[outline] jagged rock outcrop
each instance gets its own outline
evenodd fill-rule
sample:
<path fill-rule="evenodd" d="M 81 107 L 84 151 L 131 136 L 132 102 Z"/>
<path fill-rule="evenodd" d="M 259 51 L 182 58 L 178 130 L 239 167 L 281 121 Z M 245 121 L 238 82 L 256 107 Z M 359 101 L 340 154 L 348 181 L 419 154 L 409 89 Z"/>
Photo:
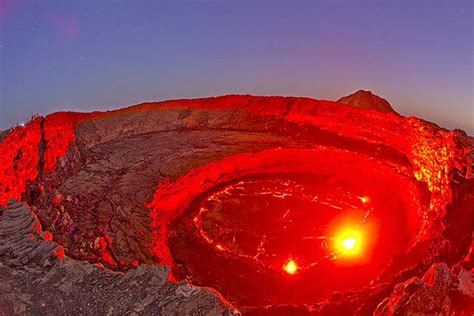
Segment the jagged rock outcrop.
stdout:
<path fill-rule="evenodd" d="M 430 269 L 420 278 L 414 277 L 402 283 L 396 285 L 391 295 L 379 304 L 373 315 L 401 315 L 422 314 L 445 315 L 456 313 L 467 314 L 470 310 L 472 313 L 472 303 L 474 299 L 473 291 L 474 289 L 474 276 L 473 271 L 462 270 L 456 278 L 451 269 L 444 263 L 438 263 L 432 265 Z M 456 311 L 451 307 L 452 303 L 451 297 L 458 297 L 464 295 L 464 301 L 462 305 L 457 307 Z"/>
<path fill-rule="evenodd" d="M 0 141 L 3 141 L 4 137 L 5 139 L 6 137 L 11 131 L 11 129 L 7 129 L 7 130 L 0 131 Z"/>
<path fill-rule="evenodd" d="M 367 109 L 379 111 L 385 113 L 392 113 L 396 114 L 396 111 L 392 107 L 388 101 L 374 94 L 370 91 L 360 90 L 350 95 L 340 98 L 336 102 L 350 105 L 357 108 L 363 109 Z"/>
<path fill-rule="evenodd" d="M 32 268 L 39 267 L 51 267 L 55 259 L 55 254 L 63 253 L 63 248 L 50 240 L 43 240 L 39 238 L 41 233 L 44 239 L 44 235 L 41 226 L 35 214 L 28 206 L 23 203 L 19 203 L 12 200 L 9 204 L 8 208 L 2 211 L 0 225 L 0 259 L 3 264 L 12 267 L 21 268 L 28 267 Z"/>
<path fill-rule="evenodd" d="M 186 282 L 174 283 L 168 281 L 169 267 L 140 265 L 124 274 L 115 272 L 81 261 L 74 260 L 64 256 L 59 245 L 52 241 L 43 239 L 45 235 L 38 220 L 28 206 L 23 203 L 11 202 L 0 218 L 0 315 L 138 315 L 238 315 L 232 306 L 225 302 L 221 296 L 211 289 L 195 287 Z"/>

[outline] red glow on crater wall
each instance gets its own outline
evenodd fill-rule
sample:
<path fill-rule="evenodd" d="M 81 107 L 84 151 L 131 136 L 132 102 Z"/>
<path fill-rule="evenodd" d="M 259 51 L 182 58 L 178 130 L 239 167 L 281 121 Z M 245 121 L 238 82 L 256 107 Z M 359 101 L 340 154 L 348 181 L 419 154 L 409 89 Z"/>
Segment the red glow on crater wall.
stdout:
<path fill-rule="evenodd" d="M 228 96 L 198 100 L 184 100 L 142 105 L 115 112 L 83 114 L 73 113 L 58 113 L 32 121 L 25 127 L 14 129 L 0 144 L 0 205 L 5 205 L 10 198 L 23 199 L 29 183 L 40 177 L 57 176 L 76 151 L 109 141 L 109 137 L 126 137 L 155 131 L 146 124 L 126 131 L 119 130 L 112 136 L 99 129 L 100 120 L 130 112 L 183 109 L 207 113 L 221 111 L 202 130 L 223 128 L 219 115 L 228 115 L 227 109 L 237 110 L 245 118 L 254 115 L 264 122 L 278 121 L 267 132 L 277 139 L 289 134 L 295 137 L 284 141 L 283 145 L 255 148 L 248 144 L 220 155 L 212 155 L 171 178 L 161 178 L 151 200 L 147 203 L 152 221 L 145 246 L 149 245 L 152 260 L 172 267 L 172 279 L 190 279 L 194 284 L 213 287 L 240 305 L 253 305 L 300 303 L 327 298 L 328 293 L 361 287 L 376 279 L 393 257 L 405 252 L 416 242 L 427 236 L 431 238 L 442 231 L 440 218 L 446 214 L 446 206 L 453 201 L 452 185 L 453 169 L 462 170 L 464 178 L 470 175 L 469 152 L 455 132 L 445 131 L 416 119 L 367 110 L 361 111 L 334 102 L 292 98 L 259 98 L 248 96 Z M 127 265 L 114 257 L 120 243 L 103 232 L 92 239 L 96 256 L 92 259 L 110 268 Z M 182 120 L 172 130 L 194 131 L 196 119 Z M 241 291 L 251 287 L 266 293 L 267 297 L 248 296 Z M 60 194 L 49 204 L 60 209 L 65 203 Z M 56 237 L 45 232 L 44 239 L 57 241 Z M 78 133 L 88 123 L 86 136 Z M 137 266 L 139 261 L 129 260 L 129 266 Z M 64 249 L 55 254 L 64 257 Z"/>

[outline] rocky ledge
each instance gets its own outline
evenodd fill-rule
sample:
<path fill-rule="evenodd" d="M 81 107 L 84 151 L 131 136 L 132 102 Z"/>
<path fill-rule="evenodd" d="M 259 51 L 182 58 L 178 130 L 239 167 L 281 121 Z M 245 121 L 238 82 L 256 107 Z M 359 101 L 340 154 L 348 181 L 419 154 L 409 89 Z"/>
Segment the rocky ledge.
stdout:
<path fill-rule="evenodd" d="M 7 208 L 1 210 L 0 225 L 0 315 L 174 315 L 238 315 L 237 311 L 216 292 L 208 288 L 195 287 L 185 281 L 177 283 L 167 281 L 170 272 L 168 267 L 141 265 L 124 273 L 113 272 L 98 265 L 94 265 L 64 256 L 62 247 L 48 239 L 48 235 L 41 231 L 41 225 L 30 208 L 25 203 L 11 202 Z"/>

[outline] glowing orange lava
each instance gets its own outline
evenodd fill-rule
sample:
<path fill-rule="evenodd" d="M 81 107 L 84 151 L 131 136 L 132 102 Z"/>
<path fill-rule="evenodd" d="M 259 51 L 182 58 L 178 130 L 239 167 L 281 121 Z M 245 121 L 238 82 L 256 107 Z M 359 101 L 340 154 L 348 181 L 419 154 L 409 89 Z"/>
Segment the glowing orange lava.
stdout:
<path fill-rule="evenodd" d="M 363 197 L 359 197 L 360 201 L 365 204 L 365 203 L 369 202 L 369 198 L 366 196 L 361 196 Z"/>
<path fill-rule="evenodd" d="M 352 256 L 360 254 L 362 250 L 362 231 L 355 229 L 344 229 L 339 232 L 334 239 L 334 244 L 336 251 L 338 255 L 347 256 Z"/>
<path fill-rule="evenodd" d="M 287 263 L 283 266 L 284 271 L 289 274 L 292 275 L 296 274 L 298 270 L 298 267 L 295 261 L 291 259 L 289 259 Z"/>
<path fill-rule="evenodd" d="M 354 237 L 350 237 L 342 241 L 342 246 L 347 250 L 353 250 L 357 243 L 357 241 Z"/>

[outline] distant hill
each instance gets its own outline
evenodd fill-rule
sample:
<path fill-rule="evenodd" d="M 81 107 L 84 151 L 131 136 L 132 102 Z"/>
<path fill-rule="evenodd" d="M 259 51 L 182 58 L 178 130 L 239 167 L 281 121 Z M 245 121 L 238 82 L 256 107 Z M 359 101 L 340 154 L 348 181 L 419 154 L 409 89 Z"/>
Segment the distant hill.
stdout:
<path fill-rule="evenodd" d="M 385 113 L 393 113 L 398 114 L 392 107 L 389 102 L 385 99 L 378 96 L 372 93 L 371 91 L 360 90 L 352 94 L 341 98 L 336 102 L 347 104 L 357 108 L 368 109 L 379 111 Z"/>

